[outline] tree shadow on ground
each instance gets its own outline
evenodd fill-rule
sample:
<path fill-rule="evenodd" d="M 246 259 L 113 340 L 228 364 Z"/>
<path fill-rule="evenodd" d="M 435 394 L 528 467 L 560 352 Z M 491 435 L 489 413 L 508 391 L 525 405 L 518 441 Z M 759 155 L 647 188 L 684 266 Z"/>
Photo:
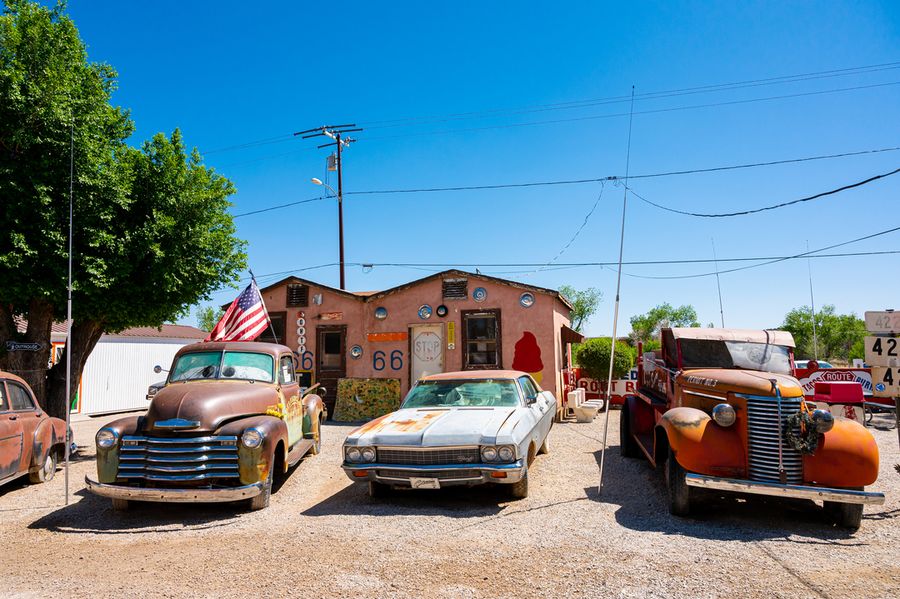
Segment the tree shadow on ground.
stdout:
<path fill-rule="evenodd" d="M 41 517 L 30 524 L 28 528 L 71 534 L 139 534 L 149 532 L 157 533 L 194 531 L 226 526 L 238 520 L 248 510 L 243 503 L 196 504 L 174 503 L 131 502 L 131 510 L 120 512 L 113 510 L 109 499 L 94 495 L 84 488 L 74 494 L 81 499 Z"/>
<path fill-rule="evenodd" d="M 413 515 L 420 516 L 441 516 L 453 518 L 479 518 L 493 516 L 507 508 L 502 503 L 508 501 L 507 490 L 500 485 L 479 485 L 471 487 L 458 486 L 435 490 L 420 490 L 398 489 L 390 490 L 385 497 L 373 498 L 368 497 L 367 485 L 353 483 L 302 512 L 306 516 L 356 515 L 379 516 Z"/>
<path fill-rule="evenodd" d="M 646 460 L 625 458 L 620 455 L 618 446 L 609 446 L 605 460 L 603 489 L 600 494 L 595 486 L 584 490 L 588 498 L 594 501 L 620 506 L 614 515 L 618 523 L 627 528 L 637 531 L 650 531 L 713 540 L 753 542 L 762 540 L 791 543 L 856 546 L 869 544 L 854 539 L 854 532 L 840 528 L 828 520 L 822 508 L 810 500 L 790 499 L 720 492 L 702 489 L 691 489 L 692 510 L 690 517 L 678 517 L 669 513 L 665 482 L 659 470 L 652 469 Z M 888 513 L 881 514 L 868 512 L 868 508 L 863 520 L 863 528 L 866 520 L 896 516 Z M 600 451 L 593 453 L 599 465 Z"/>

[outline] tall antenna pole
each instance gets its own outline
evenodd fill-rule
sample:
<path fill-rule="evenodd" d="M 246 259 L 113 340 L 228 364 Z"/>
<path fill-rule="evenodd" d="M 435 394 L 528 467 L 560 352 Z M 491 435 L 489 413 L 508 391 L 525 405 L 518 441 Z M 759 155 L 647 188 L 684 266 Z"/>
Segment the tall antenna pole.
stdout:
<path fill-rule="evenodd" d="M 807 262 L 809 279 L 810 291 L 811 307 L 814 353 L 814 359 L 818 362 L 817 332 L 816 314 L 814 300 L 812 275 L 811 274 L 811 265 L 809 256 L 807 256 Z M 807 244 L 807 254 L 809 251 L 809 244 L 807 239 L 806 246 Z"/>
<path fill-rule="evenodd" d="M 69 436 L 71 417 L 71 352 L 72 312 L 72 273 L 73 225 L 73 198 L 74 176 L 74 124 L 70 128 L 70 179 L 69 212 L 68 255 L 67 315 L 66 353 L 66 386 L 65 396 L 66 438 L 64 451 L 65 467 L 65 505 L 69 505 L 69 477 L 70 447 L 73 440 Z"/>
<path fill-rule="evenodd" d="M 716 278 L 718 293 L 718 297 L 720 308 L 720 312 L 721 322 L 722 328 L 725 328 L 724 314 L 720 282 L 716 252 L 714 240 L 715 239 L 711 238 L 712 247 L 714 256 L 716 274 Z"/>
<path fill-rule="evenodd" d="M 602 493 L 603 485 L 603 476 L 609 417 L 615 352 L 615 345 L 617 337 L 617 324 L 620 299 L 621 278 L 624 244 L 625 222 L 627 204 L 628 182 L 630 163 L 630 152 L 633 116 L 634 86 L 632 86 L 631 95 L 631 102 L 626 159 L 626 169 L 625 176 L 619 251 L 616 294 L 615 301 L 610 353 L 610 360 L 607 380 L 606 401 L 606 411 L 599 469 L 598 493 Z"/>

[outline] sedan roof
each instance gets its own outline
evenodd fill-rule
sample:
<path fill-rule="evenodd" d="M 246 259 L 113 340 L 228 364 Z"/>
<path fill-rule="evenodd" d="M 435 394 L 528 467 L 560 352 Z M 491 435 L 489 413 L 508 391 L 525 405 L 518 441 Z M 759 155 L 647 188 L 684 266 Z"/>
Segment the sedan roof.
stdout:
<path fill-rule="evenodd" d="M 513 370 L 499 370 L 486 369 L 482 370 L 476 370 L 449 372 L 430 375 L 421 378 L 420 380 L 426 381 L 439 380 L 459 380 L 504 379 L 516 379 L 522 376 L 529 376 L 525 372 Z"/>

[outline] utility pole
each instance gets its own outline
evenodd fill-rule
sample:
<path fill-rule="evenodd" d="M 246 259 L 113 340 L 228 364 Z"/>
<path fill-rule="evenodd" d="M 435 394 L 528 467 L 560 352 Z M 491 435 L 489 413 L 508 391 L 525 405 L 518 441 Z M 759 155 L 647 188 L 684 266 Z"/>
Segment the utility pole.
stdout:
<path fill-rule="evenodd" d="M 330 143 L 319 145 L 319 149 L 336 145 L 336 160 L 338 183 L 337 193 L 338 207 L 339 249 L 339 271 L 340 289 L 345 291 L 345 268 L 343 222 L 342 195 L 342 150 L 357 140 L 349 137 L 345 138 L 341 135 L 351 132 L 362 131 L 362 128 L 356 128 L 354 124 L 346 124 L 342 125 L 327 125 L 304 131 L 294 133 L 295 136 L 300 136 L 305 139 L 321 136 L 325 136 L 335 140 Z"/>

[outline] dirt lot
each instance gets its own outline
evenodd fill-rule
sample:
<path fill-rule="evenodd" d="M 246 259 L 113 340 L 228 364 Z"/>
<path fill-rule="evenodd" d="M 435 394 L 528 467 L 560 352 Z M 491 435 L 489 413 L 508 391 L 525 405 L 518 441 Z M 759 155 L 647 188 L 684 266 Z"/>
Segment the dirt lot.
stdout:
<path fill-rule="evenodd" d="M 266 511 L 248 513 L 229 505 L 187 506 L 143 504 L 124 514 L 113 512 L 108 501 L 85 492 L 83 476 L 93 470 L 92 436 L 103 421 L 76 422 L 76 439 L 86 449 L 71 469 L 72 505 L 63 507 L 63 471 L 49 484 L 30 486 L 20 481 L 0 488 L 0 595 L 27 597 L 107 595 L 201 596 L 296 595 L 315 597 L 518 597 L 522 596 L 705 597 L 896 597 L 900 592 L 900 478 L 892 466 L 900 461 L 896 430 L 874 429 L 882 454 L 881 477 L 874 489 L 887 492 L 887 504 L 867 508 L 861 531 L 851 535 L 825 522 L 821 508 L 810 502 L 708 496 L 693 519 L 671 518 L 665 508 L 662 480 L 643 462 L 618 456 L 618 412 L 611 413 L 605 489 L 598 495 L 596 487 L 602 422 L 556 425 L 551 434 L 551 454 L 539 457 L 532 468 L 530 498 L 511 502 L 493 488 L 395 493 L 389 500 L 370 501 L 361 485 L 352 485 L 339 469 L 341 440 L 352 427 L 336 425 L 326 427 L 324 454 L 307 459 L 295 468 Z"/>

